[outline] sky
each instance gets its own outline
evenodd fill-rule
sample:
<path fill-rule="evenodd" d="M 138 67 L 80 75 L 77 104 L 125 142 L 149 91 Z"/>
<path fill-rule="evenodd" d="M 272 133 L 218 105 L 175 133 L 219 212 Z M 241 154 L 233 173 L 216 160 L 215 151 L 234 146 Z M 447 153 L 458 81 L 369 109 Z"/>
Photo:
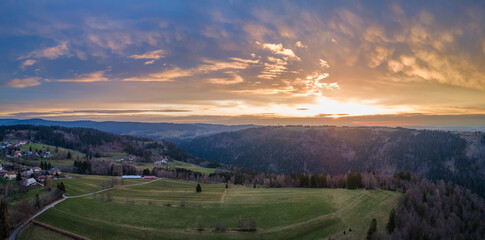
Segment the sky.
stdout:
<path fill-rule="evenodd" d="M 481 1 L 14 1 L 0 1 L 0 118 L 67 120 L 117 121 L 246 124 L 326 124 L 349 125 L 465 127 L 485 129 L 485 24 L 485 3 Z"/>

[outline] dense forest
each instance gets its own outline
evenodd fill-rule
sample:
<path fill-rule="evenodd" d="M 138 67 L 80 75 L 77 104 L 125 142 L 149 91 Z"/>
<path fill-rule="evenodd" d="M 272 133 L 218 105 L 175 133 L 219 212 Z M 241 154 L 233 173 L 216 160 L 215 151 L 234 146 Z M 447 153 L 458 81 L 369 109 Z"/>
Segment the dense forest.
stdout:
<path fill-rule="evenodd" d="M 256 171 L 280 173 L 312 173 L 341 174 L 351 171 L 373 171 L 385 174 L 392 174 L 398 171 L 408 171 L 432 180 L 444 179 L 467 187 L 483 196 L 485 192 L 483 184 L 485 180 L 485 146 L 483 133 L 456 133 L 440 131 L 418 130 L 399 128 L 361 128 L 327 126 L 315 127 L 288 126 L 284 127 L 264 127 L 254 128 L 197 138 L 180 146 L 194 155 L 218 162 L 246 167 Z"/>

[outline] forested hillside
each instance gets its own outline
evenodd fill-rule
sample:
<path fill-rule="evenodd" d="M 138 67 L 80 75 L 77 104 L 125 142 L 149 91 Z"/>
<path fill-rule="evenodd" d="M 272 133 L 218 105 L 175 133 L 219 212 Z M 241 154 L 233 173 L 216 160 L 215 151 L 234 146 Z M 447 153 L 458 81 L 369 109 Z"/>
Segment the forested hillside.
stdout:
<path fill-rule="evenodd" d="M 86 154 L 88 156 L 93 156 L 97 152 L 102 152 L 106 150 L 125 152 L 140 157 L 148 159 L 151 157 L 151 152 L 147 150 L 137 142 L 151 141 L 151 139 L 131 137 L 132 136 L 124 136 L 103 132 L 95 129 L 83 128 L 72 128 L 53 126 L 13 125 L 15 126 L 0 126 L 0 140 L 11 138 L 21 140 L 28 140 L 79 151 Z"/>
<path fill-rule="evenodd" d="M 263 171 L 283 173 L 293 173 L 297 172 L 312 173 L 341 174 L 350 171 L 372 171 L 391 174 L 399 170 L 412 172 L 432 180 L 442 179 L 460 184 L 482 194 L 484 193 L 485 151 L 484 133 L 456 133 L 439 131 L 417 130 L 398 128 L 361 128 L 322 126 L 324 127 L 310 127 L 291 126 L 287 127 L 261 127 L 197 138 L 180 146 L 194 155 L 223 163 L 243 166 L 258 171 Z"/>

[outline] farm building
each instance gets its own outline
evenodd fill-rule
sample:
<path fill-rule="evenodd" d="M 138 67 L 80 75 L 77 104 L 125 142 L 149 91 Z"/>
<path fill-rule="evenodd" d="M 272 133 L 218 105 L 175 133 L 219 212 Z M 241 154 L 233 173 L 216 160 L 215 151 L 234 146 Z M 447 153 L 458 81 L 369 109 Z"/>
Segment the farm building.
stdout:
<path fill-rule="evenodd" d="M 141 176 L 139 175 L 126 175 L 122 176 L 122 179 L 141 179 Z"/>
<path fill-rule="evenodd" d="M 156 176 L 145 176 L 142 178 L 147 179 L 156 179 Z"/>
<path fill-rule="evenodd" d="M 35 179 L 33 178 L 29 178 L 25 180 L 21 183 L 25 186 L 29 186 L 33 184 L 36 184 L 37 183 Z"/>

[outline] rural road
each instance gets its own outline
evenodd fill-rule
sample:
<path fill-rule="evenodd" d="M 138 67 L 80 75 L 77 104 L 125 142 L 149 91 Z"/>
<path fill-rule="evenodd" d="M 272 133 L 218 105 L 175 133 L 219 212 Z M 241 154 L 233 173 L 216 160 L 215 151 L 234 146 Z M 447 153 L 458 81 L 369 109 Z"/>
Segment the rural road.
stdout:
<path fill-rule="evenodd" d="M 46 206 L 41 210 L 15 229 L 12 233 L 9 239 L 10 240 L 15 240 L 17 236 L 21 229 L 31 221 L 44 212 L 49 209 L 53 207 L 59 203 L 65 201 L 66 199 L 73 198 L 77 198 L 91 195 L 99 193 L 113 189 L 113 187 L 109 187 L 111 188 L 108 188 L 93 192 L 85 194 L 74 196 L 67 196 L 63 195 L 62 198 Z M 142 185 L 152 183 L 161 180 L 161 178 L 160 178 L 147 182 L 134 184 L 126 185 L 121 185 L 121 187 L 128 187 Z"/>

